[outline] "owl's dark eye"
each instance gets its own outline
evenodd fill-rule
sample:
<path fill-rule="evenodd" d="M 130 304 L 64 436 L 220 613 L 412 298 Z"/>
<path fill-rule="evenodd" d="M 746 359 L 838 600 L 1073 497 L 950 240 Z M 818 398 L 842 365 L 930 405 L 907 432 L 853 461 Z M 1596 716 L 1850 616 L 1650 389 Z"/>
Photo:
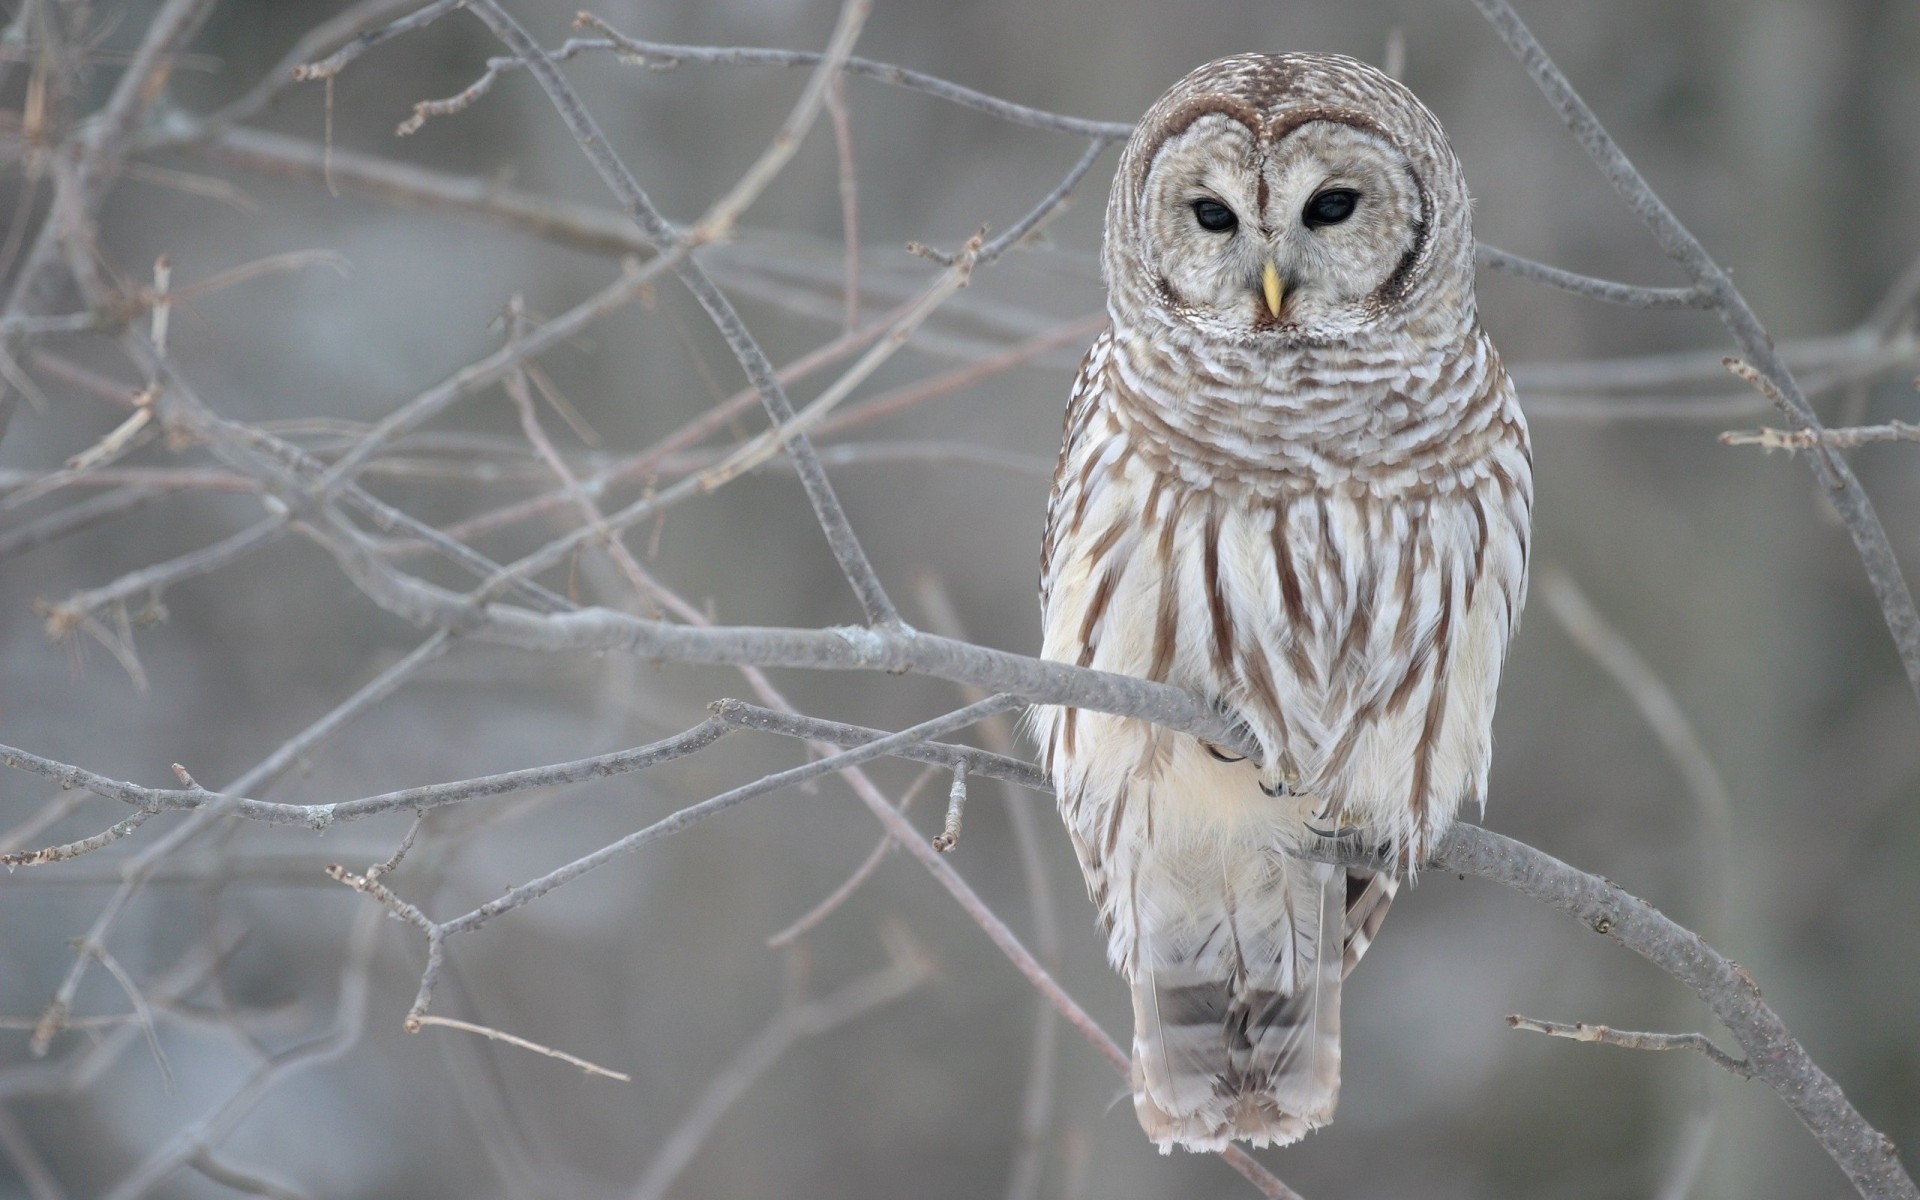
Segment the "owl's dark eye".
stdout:
<path fill-rule="evenodd" d="M 1341 223 L 1350 217 L 1356 208 L 1360 193 L 1352 189 L 1336 188 L 1320 192 L 1309 200 L 1302 213 L 1303 223 L 1310 229 Z"/>
<path fill-rule="evenodd" d="M 1193 202 L 1192 206 L 1198 224 L 1205 230 L 1216 232 L 1229 231 L 1237 227 L 1238 219 L 1232 210 L 1216 200 L 1202 198 Z"/>

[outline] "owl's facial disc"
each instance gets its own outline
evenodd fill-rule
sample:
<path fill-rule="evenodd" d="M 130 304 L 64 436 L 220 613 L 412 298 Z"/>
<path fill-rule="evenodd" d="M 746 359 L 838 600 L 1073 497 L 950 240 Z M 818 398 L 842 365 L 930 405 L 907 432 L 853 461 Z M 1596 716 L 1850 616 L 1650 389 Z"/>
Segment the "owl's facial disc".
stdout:
<path fill-rule="evenodd" d="M 1210 111 L 1169 138 L 1154 157 L 1142 197 L 1148 259 L 1158 291 L 1175 315 L 1218 337 L 1300 343 L 1339 339 L 1387 319 L 1413 268 L 1425 236 L 1426 198 L 1404 153 L 1369 126 L 1330 117 L 1280 125 L 1272 139 L 1260 137 L 1236 115 Z"/>

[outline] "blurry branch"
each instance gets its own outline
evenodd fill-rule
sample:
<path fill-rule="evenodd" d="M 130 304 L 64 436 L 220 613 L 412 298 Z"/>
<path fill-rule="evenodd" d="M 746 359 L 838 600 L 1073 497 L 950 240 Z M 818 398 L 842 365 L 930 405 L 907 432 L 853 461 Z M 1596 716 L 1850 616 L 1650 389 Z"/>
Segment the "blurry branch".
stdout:
<path fill-rule="evenodd" d="M 301 78 L 298 69 L 316 57 L 344 43 L 357 41 L 374 27 L 406 9 L 420 6 L 420 0 L 360 0 L 332 18 L 312 28 L 243 95 L 207 118 L 209 125 L 223 127 L 251 118 L 267 107 L 286 87 Z M 152 135 L 150 131 L 142 145 L 150 143 Z"/>
<path fill-rule="evenodd" d="M 182 581 L 215 571 L 238 560 L 276 539 L 287 528 L 286 516 L 271 516 L 230 536 L 194 552 L 128 574 L 108 586 L 77 593 L 57 604 L 41 604 L 41 614 L 46 618 L 49 636 L 55 640 L 65 640 L 88 616 L 146 593 L 156 600 L 165 589 Z"/>
<path fill-rule="evenodd" d="M 264 1057 L 243 1084 L 202 1118 L 183 1127 L 102 1195 L 103 1200 L 136 1200 L 209 1152 L 242 1120 L 253 1111 L 260 1097 L 292 1076 L 339 1057 L 359 1042 L 363 1031 L 370 988 L 371 959 L 380 922 L 375 909 L 365 910 L 353 924 L 332 1021 L 322 1030 Z"/>
<path fill-rule="evenodd" d="M 131 654 L 124 600 L 230 560 L 289 527 L 320 546 L 368 599 L 430 631 L 416 649 L 225 788 L 145 788 L 2 747 L 4 764 L 136 808 L 105 833 L 8 858 L 19 863 L 61 861 L 123 840 L 163 813 L 184 813 L 163 835 L 117 863 L 112 892 L 32 1034 L 33 1052 L 89 1020 L 71 1015 L 83 974 L 97 961 L 124 986 L 136 1011 L 104 1036 L 123 1045 L 144 1028 L 141 995 L 105 948 L 107 935 L 142 886 L 180 863 L 183 846 L 246 819 L 319 828 L 348 819 L 438 807 L 635 770 L 689 755 L 743 728 L 849 748 L 695 803 L 454 918 L 437 921 L 386 883 L 401 854 L 358 875 L 335 865 L 329 877 L 369 898 L 353 935 L 333 1028 L 316 1039 L 267 1056 L 242 1088 L 139 1165 L 110 1195 L 132 1200 L 190 1165 L 215 1180 L 280 1193 L 210 1153 L 262 1095 L 302 1066 L 337 1054 L 358 1039 L 376 917 L 387 912 L 426 934 L 426 962 L 408 1022 L 498 1032 L 426 1013 L 450 938 L 541 897 L 600 865 L 747 800 L 841 772 L 895 843 L 924 866 L 1064 1019 L 1124 1075 L 1129 1059 L 1050 974 L 1044 878 L 1028 868 L 1040 954 L 1033 954 L 857 767 L 890 756 L 1046 791 L 1047 779 L 1029 762 L 935 739 L 1028 702 L 1063 704 L 1132 716 L 1245 750 L 1246 738 L 1204 699 L 1164 685 L 1029 658 L 911 629 L 901 621 L 823 472 L 824 463 L 932 458 L 931 448 L 865 443 L 816 450 L 808 436 L 878 419 L 1074 340 L 1081 321 L 1035 335 L 1007 305 L 992 314 L 1023 341 L 982 361 L 828 415 L 971 270 L 1013 248 L 1058 211 L 1102 153 L 1132 128 L 1047 113 L 850 53 L 866 5 L 848 2 L 825 53 L 663 45 L 625 37 L 589 15 L 580 20 L 603 35 L 544 51 L 496 0 L 471 0 L 404 3 L 364 1 L 303 37 L 290 55 L 305 71 L 282 64 L 233 105 L 204 119 L 166 113 L 143 138 L 134 133 L 210 0 L 165 0 L 104 109 L 78 130 L 53 174 L 57 195 L 0 314 L 0 372 L 19 389 L 30 385 L 11 352 L 30 339 L 115 330 L 142 383 L 87 382 L 89 369 L 35 351 L 26 361 L 137 411 L 71 471 L 17 480 L 9 504 L 47 486 L 117 488 L 5 535 L 11 553 L 144 504 L 160 487 L 258 490 L 270 516 L 238 536 L 76 596 L 55 612 Z M 191 148 L 235 166 L 339 183 L 399 203 L 495 219 L 596 253 L 655 256 L 558 318 L 530 328 L 513 315 L 506 345 L 321 454 L 269 429 L 223 419 L 202 403 L 164 354 L 163 319 L 147 337 L 131 318 L 184 296 L 186 289 L 128 293 L 111 283 L 91 230 L 93 215 L 129 149 Z M 778 272 L 731 267 L 718 246 L 787 162 L 846 74 L 881 80 L 1030 127 L 1086 138 L 1084 153 L 1038 204 L 992 241 L 977 239 L 957 256 L 921 249 L 950 271 L 880 320 L 859 329 L 851 142 L 838 127 L 847 254 L 831 314 L 845 334 L 777 372 L 716 282 L 788 303 Z M 619 650 L 642 660 L 739 666 L 771 707 L 722 700 L 707 720 L 672 738 L 620 753 L 322 805 L 281 804 L 254 798 L 304 755 L 445 651 L 459 636 L 541 651 Z M 331 80 L 368 47 L 461 7 L 473 12 L 510 50 L 459 97 L 422 103 L 411 123 L 471 105 L 503 71 L 528 69 L 624 210 L 624 216 L 238 127 L 296 77 Z M 1850 431 L 1820 429 L 1787 362 L 1851 379 L 1916 353 L 1907 323 L 1920 275 L 1910 270 L 1857 332 L 1775 350 L 1739 293 L 1627 162 L 1503 0 L 1475 0 L 1693 284 L 1657 289 L 1590 278 L 1481 247 L 1485 266 L 1595 300 L 1654 308 L 1713 308 L 1753 365 L 1745 377 L 1790 415 L 1816 466 L 1856 541 L 1914 685 L 1920 690 L 1920 623 L 1872 508 L 1836 450 Z M 1899 1160 L 1790 1035 L 1745 972 L 1640 900 L 1532 849 L 1472 826 L 1456 826 L 1431 865 L 1490 878 L 1560 909 L 1661 966 L 1705 999 L 1745 1053 L 1746 1069 L 1776 1090 L 1866 1197 L 1916 1197 Z M 863 611 L 867 627 L 792 629 L 716 626 L 645 572 L 620 535 L 702 491 L 704 468 L 718 484 L 767 457 L 778 440 Z M 543 433 L 529 387 L 536 357 L 673 271 L 732 349 L 750 387 L 645 452 L 579 473 Z M 802 66 L 813 72 L 798 102 L 750 170 L 691 227 L 677 228 L 657 209 L 554 64 L 593 50 L 662 70 L 683 63 Z M 358 480 L 377 471 L 424 471 L 395 456 L 412 430 L 495 382 L 516 402 L 533 459 L 560 487 L 442 531 L 367 492 Z M 757 669 L 772 666 L 934 675 L 996 694 L 895 734 L 789 713 Z M 722 1076 L 664 1148 L 641 1187 L 665 1190 L 734 1098 L 794 1039 L 825 1027 L 845 991 L 785 1014 Z M 664 605 L 680 622 L 573 604 L 536 578 L 592 546 L 604 546 L 643 602 Z M 1627 688 L 1697 788 L 1670 698 L 1633 653 L 1567 607 L 1568 627 Z M 141 475 L 106 465 L 155 419 L 171 438 L 204 445 L 226 469 L 194 477 Z M 1694 378 L 1701 354 L 1536 368 L 1583 388 Z M 582 523 L 511 564 L 497 564 L 463 539 L 568 506 Z M 398 570 L 399 550 L 431 549 L 479 581 L 465 593 Z M 697 448 L 758 400 L 772 431 L 732 452 Z M 0 1095 L 84 1084 L 88 1057 L 44 1075 L 0 1075 Z M 798 377 L 865 355 L 799 413 L 784 389 Z M 1036 1066 L 1022 1117 L 1023 1138 L 1044 1135 L 1047 1077 Z M 1601 1031 L 1585 1040 L 1711 1049 L 1703 1035 L 1627 1034 L 1535 1023 Z M 43 311 L 63 265 L 87 304 L 81 314 Z M 1223 1156 L 1272 1198 L 1295 1194 L 1235 1147 Z M 601 507 L 607 488 L 642 481 L 649 493 L 618 512 Z M 59 798 L 27 824 L 36 834 L 73 810 Z M 1017 1163 L 1011 1192 L 1031 1191 L 1035 1156 Z M 122 618 L 117 636 L 93 616 L 105 608 Z M 857 887 L 859 872 L 817 912 Z"/>
<path fill-rule="evenodd" d="M 1660 1033 L 1621 1031 L 1604 1025 L 1554 1022 L 1513 1014 L 1505 1019 L 1511 1028 L 1543 1033 L 1555 1037 L 1577 1041 L 1653 1051 L 1693 1049 L 1716 1065 L 1742 1079 L 1751 1079 L 1755 1071 L 1747 1062 L 1734 1058 L 1718 1048 L 1704 1035 L 1697 1033 Z"/>
<path fill-rule="evenodd" d="M 825 54 L 821 58 L 790 113 L 758 158 L 727 193 L 709 207 L 698 229 L 703 239 L 725 240 L 731 237 L 735 223 L 788 164 L 826 102 L 871 9 L 871 0 L 845 0 Z"/>
<path fill-rule="evenodd" d="M 652 42 L 623 35 L 592 14 L 582 13 L 576 23 L 605 35 L 597 39 L 573 38 L 547 56 L 557 63 L 587 52 L 612 52 L 622 60 L 664 71 L 688 63 L 707 65 L 757 65 L 802 68 L 817 68 L 825 56 L 813 52 L 737 47 L 693 46 Z M 1124 140 L 1132 131 L 1131 124 L 1083 120 L 1014 103 L 912 69 L 850 56 L 843 67 L 845 73 L 913 90 L 1026 127 L 1110 141 Z M 482 94 L 502 72 L 531 66 L 531 57 L 521 47 L 511 47 L 517 54 L 488 60 L 485 76 L 467 91 Z"/>
<path fill-rule="evenodd" d="M 812 908 L 766 939 L 769 949 L 783 949 L 810 932 L 841 907 L 873 874 L 894 846 L 891 839 L 882 835 L 868 855 L 843 882 Z M 936 768 L 929 766 L 921 771 L 901 796 L 897 808 L 903 815 L 928 781 L 936 775 Z"/>
<path fill-rule="evenodd" d="M 1645 181 L 1506 0 L 1473 0 L 1615 189 L 1647 226 L 1662 248 L 1708 298 L 1759 379 L 1764 379 L 1795 427 L 1819 437 L 1823 428 L 1792 372 L 1733 281 Z M 1856 475 L 1831 446 L 1815 445 L 1810 455 L 1815 475 L 1853 539 L 1915 694 L 1920 697 L 1920 617 L 1885 530 Z"/>
<path fill-rule="evenodd" d="M 1006 1200 L 1029 1200 L 1038 1195 L 1045 1166 L 1057 1093 L 1058 1021 L 1051 1005 L 1044 996 L 1036 997 L 1025 1087 L 1020 1110 L 1020 1150 L 1007 1177 Z M 1057 969 L 1063 953 L 1063 940 L 1051 876 L 1040 828 L 1043 818 L 1009 781 L 1002 781 L 1001 794 L 1019 858 L 1029 903 L 1036 957 L 1045 965 Z M 931 628 L 944 636 L 965 640 L 967 632 L 945 584 L 937 575 L 923 576 L 914 590 Z M 1016 739 L 1006 719 L 983 722 L 979 737 L 995 753 L 1012 754 Z M 968 699 L 978 698 L 977 689 L 962 689 Z"/>
<path fill-rule="evenodd" d="M 1718 768 L 1666 683 L 1626 637 L 1609 624 L 1567 573 L 1557 568 L 1544 570 L 1535 585 L 1549 609 L 1578 647 L 1608 674 L 1637 709 L 1685 783 L 1698 813 L 1698 870 L 1701 898 L 1698 926 L 1709 936 L 1726 937 L 1734 890 L 1732 799 Z M 1704 1144 L 1711 1135 L 1724 1093 L 1703 1083 L 1692 1086 L 1690 1101 L 1677 1094 L 1674 1099 L 1692 1110 L 1684 1123 L 1664 1194 L 1685 1198 L 1685 1183 L 1702 1162 Z M 1517 1027 L 1525 1018 L 1509 1017 Z"/>
<path fill-rule="evenodd" d="M 1484 244 L 1477 245 L 1476 259 L 1482 266 L 1574 294 L 1614 304 L 1651 309 L 1710 308 L 1714 302 L 1700 287 L 1673 288 L 1645 287 L 1623 284 L 1581 275 L 1523 258 Z"/>
<path fill-rule="evenodd" d="M 662 257 L 708 314 L 756 389 L 775 428 L 789 428 L 795 412 L 772 366 L 731 303 L 689 252 L 711 234 L 699 226 L 683 241 L 612 148 L 600 128 L 555 64 L 517 21 L 493 0 L 472 0 L 467 8 L 524 62 L 598 172 L 634 222 L 657 246 L 676 248 Z M 879 580 L 804 432 L 794 431 L 782 441 L 833 553 L 861 604 L 868 625 L 884 629 L 903 628 L 897 613 Z M 828 70 L 819 92 L 809 88 L 814 113 L 832 72 Z M 729 193 L 733 203 L 743 209 L 752 197 Z"/>
<path fill-rule="evenodd" d="M 9 1161 L 31 1200 L 65 1200 L 66 1193 L 61 1187 L 56 1176 L 38 1152 L 29 1136 L 10 1111 L 0 1106 L 0 1152 Z"/>
<path fill-rule="evenodd" d="M 208 1180 L 246 1195 L 259 1197 L 263 1200 L 308 1200 L 307 1194 L 277 1181 L 219 1159 L 211 1151 L 202 1151 L 187 1164 Z"/>
<path fill-rule="evenodd" d="M 336 52 L 317 62 L 297 64 L 289 72 L 292 81 L 322 80 L 335 78 L 350 63 L 367 50 L 397 36 L 420 29 L 463 5 L 464 0 L 434 0 L 410 14 L 381 27 L 361 33 Z M 304 49 L 309 41 L 319 41 L 310 34 L 295 49 Z M 356 25 L 359 21 L 359 13 L 351 14 Z M 323 33 L 331 35 L 334 30 L 326 29 Z"/>
<path fill-rule="evenodd" d="M 825 99 L 836 146 L 838 170 L 838 187 L 842 208 L 842 240 L 844 244 L 844 329 L 848 334 L 858 328 L 860 315 L 859 214 L 857 173 L 849 112 L 845 102 L 844 73 L 836 75 Z"/>
<path fill-rule="evenodd" d="M 1721 773 L 1670 689 L 1647 661 L 1624 636 L 1611 626 L 1564 571 L 1549 567 L 1536 584 L 1552 613 L 1574 642 L 1612 678 L 1635 707 L 1679 773 L 1699 812 L 1702 872 L 1709 878 L 1701 926 L 1716 936 L 1724 933 L 1733 885 L 1733 802 Z"/>
<path fill-rule="evenodd" d="M 56 190 L 53 211 L 44 219 L 0 311 L 0 320 L 34 314 L 58 288 L 69 239 L 88 239 L 87 229 L 119 170 L 136 125 L 163 86 L 177 56 L 212 7 L 213 0 L 166 0 L 151 20 L 140 43 L 102 108 L 75 134 L 70 163 L 55 172 Z M 12 394 L 0 388 L 0 437 L 4 436 L 13 406 Z M 15 338 L 0 338 L 0 359 L 12 362 Z"/>
<path fill-rule="evenodd" d="M 891 963 L 818 999 L 787 1005 L 743 1047 L 737 1057 L 714 1077 L 658 1149 L 631 1194 L 633 1200 L 662 1200 L 724 1115 L 798 1042 L 819 1036 L 917 990 L 931 975 L 934 967 L 901 927 L 882 927 Z"/>
<path fill-rule="evenodd" d="M 1785 430 L 1767 428 L 1751 431 L 1731 431 L 1721 434 L 1719 440 L 1723 446 L 1757 445 L 1767 450 L 1785 450 L 1789 452 L 1811 449 L 1817 446 L 1839 449 L 1848 449 L 1875 442 L 1906 441 L 1920 441 L 1920 424 L 1893 421 L 1882 425 L 1838 428 Z"/>

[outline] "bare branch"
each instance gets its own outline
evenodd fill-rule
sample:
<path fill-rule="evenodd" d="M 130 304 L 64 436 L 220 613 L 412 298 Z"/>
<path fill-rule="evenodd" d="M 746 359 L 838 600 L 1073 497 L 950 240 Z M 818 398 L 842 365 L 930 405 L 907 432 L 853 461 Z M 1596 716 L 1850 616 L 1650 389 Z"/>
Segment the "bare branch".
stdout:
<path fill-rule="evenodd" d="M 230 792 L 216 793 L 201 788 L 155 789 L 115 780 L 6 746 L 0 746 L 0 765 L 36 774 L 65 786 L 158 811 L 219 807 L 236 816 L 271 824 L 325 829 L 337 823 L 403 811 L 422 811 L 468 801 L 630 773 L 698 752 L 727 734 L 732 726 L 715 716 L 678 735 L 640 747 L 542 767 L 501 773 L 451 783 L 433 784 L 329 804 L 301 805 L 250 799 Z"/>
<path fill-rule="evenodd" d="M 1707 295 L 1745 357 L 1779 394 L 1780 400 L 1797 426 L 1818 432 L 1822 427 L 1789 367 L 1731 279 L 1639 174 L 1506 0 L 1473 0 L 1616 190 L 1652 232 L 1666 254 L 1694 280 L 1694 286 Z M 1818 446 L 1812 456 L 1816 472 L 1855 543 L 1916 696 L 1920 696 L 1920 615 L 1885 531 L 1861 484 L 1843 459 L 1826 446 Z"/>
<path fill-rule="evenodd" d="M 772 366 L 730 303 L 692 256 L 683 253 L 701 240 L 682 241 L 610 146 L 600 128 L 553 62 L 517 21 L 491 0 L 471 0 L 470 9 L 526 64 L 598 172 L 642 231 L 659 246 L 676 248 L 657 261 L 670 266 L 707 313 L 740 362 L 777 428 L 790 426 L 795 413 Z M 784 441 L 831 549 L 859 599 L 868 624 L 887 629 L 900 628 L 899 617 L 873 569 L 804 433 L 795 431 Z"/>
<path fill-rule="evenodd" d="M 1636 286 L 1580 275 L 1518 256 L 1482 243 L 1476 247 L 1476 259 L 1483 267 L 1607 303 L 1651 309 L 1712 308 L 1714 301 L 1698 287 L 1670 288 Z"/>
<path fill-rule="evenodd" d="M 1551 611 L 1575 642 L 1612 677 L 1636 708 L 1680 774 L 1700 813 L 1703 873 L 1707 878 L 1707 901 L 1701 926 L 1712 936 L 1721 933 L 1730 906 L 1733 871 L 1733 801 L 1720 771 L 1671 691 L 1644 657 L 1604 619 L 1566 572 L 1550 568 L 1538 583 Z"/>
<path fill-rule="evenodd" d="M 760 156 L 732 188 L 706 211 L 697 230 L 701 239 L 724 240 L 730 237 L 736 221 L 788 164 L 820 112 L 871 10 L 871 0 L 845 0 L 827 47 L 795 105 Z"/>
<path fill-rule="evenodd" d="M 1776 1092 L 1844 1172 L 1863 1198 L 1912 1200 L 1920 1194 L 1901 1165 L 1892 1142 L 1863 1119 L 1834 1080 L 1823 1072 L 1763 999 L 1751 975 L 1713 950 L 1699 937 L 1609 881 L 1578 870 L 1534 848 L 1474 826 L 1459 824 L 1443 839 L 1429 866 L 1433 869 L 1470 874 L 1493 880 L 1561 911 L 1649 960 L 1692 990 L 1732 1034 L 1756 1076 Z M 1355 855 L 1339 861 L 1385 867 L 1386 863 Z"/>
<path fill-rule="evenodd" d="M 40 308 L 58 281 L 67 236 L 76 236 L 102 203 L 128 149 L 130 136 L 140 117 L 156 97 L 180 50 L 199 28 L 214 0 L 166 0 L 152 19 L 141 42 L 104 105 L 77 137 L 72 170 L 56 172 L 59 194 L 16 275 L 0 319 L 27 315 Z M 11 396 L 0 391 L 0 437 L 4 435 L 13 408 Z M 0 356 L 12 360 L 11 339 L 0 339 Z"/>
<path fill-rule="evenodd" d="M 955 262 L 886 332 L 853 366 L 788 422 L 765 432 L 735 451 L 722 463 L 701 474 L 702 490 L 712 491 L 769 459 L 794 437 L 817 428 L 825 416 L 908 340 L 921 323 L 949 297 L 967 285 L 980 250 L 981 237 L 971 240 Z"/>
<path fill-rule="evenodd" d="M 1757 445 L 1767 450 L 1785 450 L 1789 453 L 1821 446 L 1837 449 L 1852 449 L 1869 443 L 1903 441 L 1920 441 L 1920 424 L 1894 421 L 1880 425 L 1838 428 L 1783 430 L 1767 428 L 1751 431 L 1730 431 L 1719 435 L 1721 445 Z"/>
<path fill-rule="evenodd" d="M 845 332 L 851 333 L 858 328 L 861 307 L 859 255 L 858 182 L 849 114 L 845 102 L 844 73 L 837 73 L 826 94 L 825 102 L 834 133 L 839 171 L 838 184 L 842 207 L 842 238 L 845 248 Z"/>
<path fill-rule="evenodd" d="M 562 1061 L 579 1068 L 586 1074 L 603 1076 L 622 1082 L 631 1082 L 631 1075 L 605 1068 L 573 1055 L 520 1037 L 503 1031 L 453 1018 L 424 1014 L 413 1018 L 408 1023 L 409 1031 L 414 1031 L 423 1026 L 439 1026 L 473 1033 Z"/>
<path fill-rule="evenodd" d="M 738 804 L 801 782 L 879 758 L 957 730 L 1017 705 L 1012 697 L 996 696 L 839 754 L 773 774 L 688 807 L 528 883 L 508 889 L 501 897 L 440 925 L 444 935 L 472 931 L 494 917 L 523 905 L 614 859 L 664 837 L 672 835 Z"/>
<path fill-rule="evenodd" d="M 887 735 L 882 731 L 802 715 L 777 712 L 732 700 L 721 700 L 711 706 L 716 718 L 732 725 L 813 741 L 850 746 L 866 745 Z M 956 768 L 964 761 L 970 773 L 1003 780 L 1034 791 L 1050 794 L 1052 786 L 1045 774 L 1032 764 L 992 752 L 928 741 L 899 749 L 898 757 Z"/>
<path fill-rule="evenodd" d="M 593 321 L 638 299 L 670 263 L 665 257 L 644 265 L 625 263 L 619 278 L 586 300 L 479 362 L 473 363 L 382 419 L 354 448 L 336 460 L 320 479 L 321 490 L 330 492 L 339 487 L 390 441 L 432 419 L 454 402 L 504 378 L 509 372 L 577 334 Z"/>
<path fill-rule="evenodd" d="M 843 68 L 848 73 L 911 89 L 1021 126 L 1111 141 L 1125 140 L 1132 132 L 1132 124 L 1088 121 L 1014 103 L 908 68 L 851 57 Z M 582 12 L 577 23 L 605 35 L 605 41 L 576 39 L 557 53 L 566 57 L 588 50 L 612 50 L 633 61 L 659 70 L 689 63 L 720 65 L 765 65 L 802 68 L 818 66 L 823 56 L 813 52 L 731 47 L 688 46 L 646 41 L 621 34 L 594 15 Z M 511 60 L 490 60 L 489 67 L 510 68 L 526 64 Z"/>
<path fill-rule="evenodd" d="M 434 0 L 409 15 L 355 37 L 338 51 L 319 61 L 297 65 L 289 73 L 292 81 L 332 80 L 349 64 L 367 50 L 393 38 L 420 29 L 462 5 L 465 0 Z"/>
<path fill-rule="evenodd" d="M 132 572 L 111 584 L 75 594 L 59 604 L 45 606 L 48 635 L 55 640 L 67 638 L 82 621 L 102 610 L 146 593 L 156 596 L 172 585 L 223 568 L 270 542 L 286 531 L 287 516 L 275 514 L 220 541 L 174 559 Z"/>
<path fill-rule="evenodd" d="M 263 1200 L 308 1200 L 307 1194 L 275 1180 L 268 1179 L 253 1172 L 230 1164 L 208 1152 L 204 1151 L 191 1160 L 189 1165 L 208 1179 L 223 1186 Z"/>
<path fill-rule="evenodd" d="M 1681 1049 L 1696 1050 L 1714 1064 L 1743 1079 L 1752 1078 L 1754 1071 L 1747 1062 L 1734 1058 L 1718 1048 L 1705 1035 L 1697 1033 L 1657 1033 L 1622 1031 L 1607 1026 L 1584 1023 L 1569 1024 L 1542 1020 L 1514 1014 L 1505 1019 L 1510 1027 L 1577 1041 L 1654 1051 Z"/>
<path fill-rule="evenodd" d="M 142 809 L 98 834 L 82 839 L 31 851 L 8 853 L 0 856 L 0 865 L 9 869 L 35 866 L 72 859 L 115 842 L 129 835 L 157 814 L 158 809 Z"/>

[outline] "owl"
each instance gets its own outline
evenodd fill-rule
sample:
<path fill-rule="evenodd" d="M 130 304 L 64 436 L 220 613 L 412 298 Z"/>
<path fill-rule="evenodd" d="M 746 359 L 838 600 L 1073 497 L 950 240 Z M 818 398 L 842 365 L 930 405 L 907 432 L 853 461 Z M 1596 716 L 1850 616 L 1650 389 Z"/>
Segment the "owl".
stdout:
<path fill-rule="evenodd" d="M 1258 758 L 1134 719 L 1063 707 L 1037 708 L 1032 722 L 1115 966 L 1133 999 L 1132 1086 L 1139 1123 L 1163 1151 L 1290 1143 L 1331 1119 L 1339 1087 L 1341 986 L 1381 924 L 1399 881 L 1426 857 L 1464 802 L 1484 804 L 1497 680 L 1525 598 L 1532 496 L 1530 439 L 1509 378 L 1476 316 L 1470 202 L 1462 170 L 1434 116 L 1399 82 L 1351 58 L 1313 54 L 1231 56 L 1196 69 L 1150 108 L 1126 147 L 1110 192 L 1103 260 L 1111 323 L 1086 354 L 1070 396 L 1042 551 L 1043 658 L 1176 684 L 1206 697 L 1260 749 Z M 1337 868 L 1300 856 L 1322 838 L 1349 834 L 1387 848 L 1394 873 Z"/>

